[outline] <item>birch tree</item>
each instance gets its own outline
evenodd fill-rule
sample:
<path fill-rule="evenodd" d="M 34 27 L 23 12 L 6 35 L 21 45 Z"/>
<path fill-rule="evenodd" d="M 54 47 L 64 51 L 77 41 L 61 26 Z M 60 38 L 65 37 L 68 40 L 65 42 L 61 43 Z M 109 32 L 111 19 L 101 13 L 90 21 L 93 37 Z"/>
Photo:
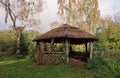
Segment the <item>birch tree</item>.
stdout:
<path fill-rule="evenodd" d="M 5 23 L 7 23 L 9 18 L 11 19 L 12 23 L 12 25 L 11 26 L 17 37 L 17 46 L 18 48 L 17 53 L 19 53 L 19 42 L 20 36 L 25 27 L 36 26 L 38 24 L 38 20 L 35 19 L 34 16 L 37 12 L 38 13 L 42 12 L 43 8 L 43 0 L 0 0 L 0 7 L 4 8 L 5 10 Z M 20 25 L 21 26 L 18 26 L 18 22 Z"/>
<path fill-rule="evenodd" d="M 50 25 L 51 30 L 52 29 L 56 28 L 60 26 L 60 23 L 57 21 L 53 21 Z"/>
<path fill-rule="evenodd" d="M 73 25 L 71 26 L 76 26 L 83 30 L 90 32 L 94 34 L 95 34 L 96 30 L 97 27 L 99 26 L 100 12 L 98 8 L 98 1 L 96 0 L 58 0 L 58 5 L 59 9 L 58 14 L 62 20 L 66 22 L 68 24 Z"/>

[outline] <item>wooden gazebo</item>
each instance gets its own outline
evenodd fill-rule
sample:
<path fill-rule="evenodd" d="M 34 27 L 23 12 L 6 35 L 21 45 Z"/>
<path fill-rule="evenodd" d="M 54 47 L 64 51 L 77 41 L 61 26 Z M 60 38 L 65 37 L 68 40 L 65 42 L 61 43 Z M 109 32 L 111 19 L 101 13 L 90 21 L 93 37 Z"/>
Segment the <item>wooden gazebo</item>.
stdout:
<path fill-rule="evenodd" d="M 91 43 L 94 41 L 95 41 L 99 40 L 93 35 L 87 32 L 83 31 L 76 27 L 71 26 L 67 24 L 64 24 L 62 25 L 57 28 L 53 29 L 49 31 L 44 34 L 43 34 L 33 40 L 37 42 L 36 47 L 35 59 L 37 64 L 42 64 L 42 59 L 39 58 L 43 58 L 44 49 L 45 43 L 50 43 L 52 39 L 54 39 L 54 43 L 60 43 L 64 42 L 65 44 L 65 54 L 67 55 L 66 59 L 67 57 L 66 61 L 67 63 L 69 62 L 69 58 L 70 46 L 72 44 L 85 44 L 86 50 L 86 52 L 89 52 L 89 56 L 91 59 L 92 57 L 92 47 L 89 47 L 89 51 L 88 50 L 88 45 L 86 44 Z"/>

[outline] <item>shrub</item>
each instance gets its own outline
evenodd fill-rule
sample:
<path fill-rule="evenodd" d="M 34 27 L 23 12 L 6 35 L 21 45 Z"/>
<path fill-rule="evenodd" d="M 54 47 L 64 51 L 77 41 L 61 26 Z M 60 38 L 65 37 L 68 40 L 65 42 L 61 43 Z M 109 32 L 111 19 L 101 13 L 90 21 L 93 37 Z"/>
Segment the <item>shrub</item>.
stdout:
<path fill-rule="evenodd" d="M 106 62 L 106 65 L 109 69 L 115 78 L 120 78 L 120 73 L 119 75 L 120 71 L 120 51 L 114 51 L 112 50 L 104 53 L 104 58 Z"/>
<path fill-rule="evenodd" d="M 14 34 L 15 33 L 9 30 L 1 30 L 0 33 L 0 58 L 8 58 L 15 54 L 16 50 L 16 35 Z"/>
<path fill-rule="evenodd" d="M 93 69 L 94 71 L 94 72 L 91 77 L 92 78 L 120 78 L 120 58 L 116 55 L 119 55 L 120 53 L 120 52 L 108 51 L 110 52 L 96 52 L 95 56 L 90 60 L 87 66 L 88 69 Z"/>
<path fill-rule="evenodd" d="M 28 55 L 28 50 L 29 44 L 27 36 L 27 34 L 23 32 L 20 37 L 20 51 L 22 55 Z"/>
<path fill-rule="evenodd" d="M 86 66 L 89 70 L 90 69 L 96 68 L 100 66 L 105 65 L 105 61 L 103 57 L 102 57 L 100 53 L 95 53 L 92 59 L 91 58 Z"/>
<path fill-rule="evenodd" d="M 33 39 L 39 35 L 40 35 L 40 33 L 36 31 L 32 30 L 28 30 L 30 31 L 25 31 L 23 32 L 24 34 L 23 33 L 24 37 L 23 41 L 24 39 L 24 44 L 26 44 L 26 49 L 27 53 L 30 57 L 34 59 L 34 54 L 36 50 L 36 44 L 37 43 L 33 42 Z M 27 52 L 27 50 L 28 50 L 28 51 Z"/>

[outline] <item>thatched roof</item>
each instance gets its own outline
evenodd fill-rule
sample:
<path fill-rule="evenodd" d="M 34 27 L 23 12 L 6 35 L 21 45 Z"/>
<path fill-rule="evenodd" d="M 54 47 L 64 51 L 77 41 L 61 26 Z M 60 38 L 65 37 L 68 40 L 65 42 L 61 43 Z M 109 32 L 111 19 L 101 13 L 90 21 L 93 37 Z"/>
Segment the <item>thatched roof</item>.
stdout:
<path fill-rule="evenodd" d="M 71 25 L 64 24 L 62 25 L 57 28 L 53 29 L 49 31 L 44 34 L 43 34 L 38 37 L 34 39 L 34 41 L 38 41 L 51 42 L 51 39 L 54 39 L 55 42 L 61 42 L 66 39 L 69 39 L 71 43 L 77 44 L 82 43 L 93 41 L 99 40 L 97 38 L 91 34 L 81 30 L 79 28 L 70 26 Z"/>

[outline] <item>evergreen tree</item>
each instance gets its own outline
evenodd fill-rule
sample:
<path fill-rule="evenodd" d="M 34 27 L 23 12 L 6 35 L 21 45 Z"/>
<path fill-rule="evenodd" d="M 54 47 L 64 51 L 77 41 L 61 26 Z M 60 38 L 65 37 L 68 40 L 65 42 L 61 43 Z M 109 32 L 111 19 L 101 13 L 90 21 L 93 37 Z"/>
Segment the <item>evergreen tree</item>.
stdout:
<path fill-rule="evenodd" d="M 29 44 L 27 40 L 28 40 L 27 35 L 27 34 L 23 32 L 20 37 L 20 53 L 23 55 L 28 55 L 28 51 L 30 50 L 28 50 Z"/>

